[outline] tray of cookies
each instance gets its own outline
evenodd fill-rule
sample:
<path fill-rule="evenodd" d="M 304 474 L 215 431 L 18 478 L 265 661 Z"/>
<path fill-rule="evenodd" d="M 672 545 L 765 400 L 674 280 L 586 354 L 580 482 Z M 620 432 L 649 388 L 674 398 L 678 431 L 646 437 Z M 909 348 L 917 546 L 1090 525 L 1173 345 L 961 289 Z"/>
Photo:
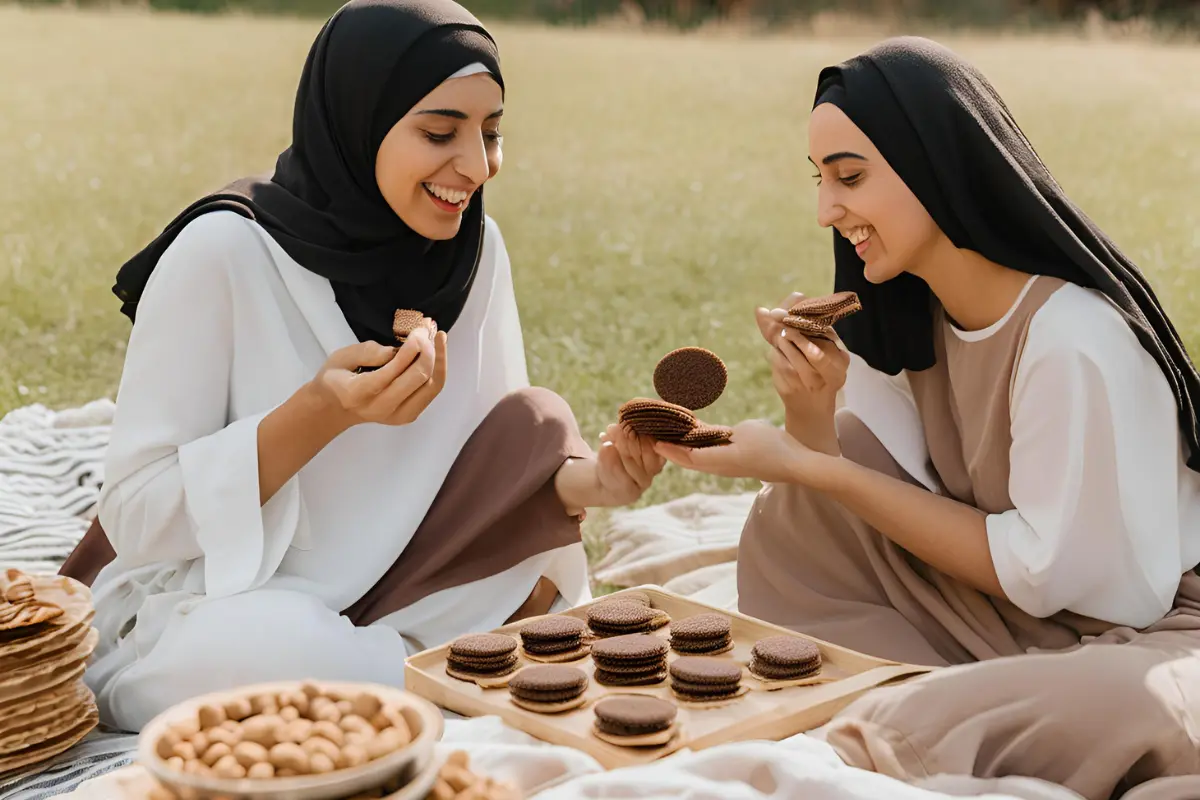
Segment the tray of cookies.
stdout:
<path fill-rule="evenodd" d="M 608 769 L 650 762 L 682 749 L 699 750 L 725 743 L 753 739 L 778 740 L 819 726 L 869 688 L 928 672 L 931 668 L 875 658 L 735 612 L 725 611 L 650 585 L 616 592 L 560 613 L 519 621 L 492 631 L 473 633 L 407 658 L 405 689 L 467 717 L 493 715 L 543 741 L 585 751 Z"/>

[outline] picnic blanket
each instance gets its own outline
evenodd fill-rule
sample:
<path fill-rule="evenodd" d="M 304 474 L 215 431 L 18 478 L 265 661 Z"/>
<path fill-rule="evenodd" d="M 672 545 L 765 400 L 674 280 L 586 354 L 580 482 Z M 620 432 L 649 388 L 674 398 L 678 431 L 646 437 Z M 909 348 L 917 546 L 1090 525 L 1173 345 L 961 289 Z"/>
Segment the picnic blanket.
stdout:
<path fill-rule="evenodd" d="M 963 796 L 994 800 L 1080 800 L 1074 792 L 1041 781 L 1023 778 L 988 780 L 942 775 L 911 785 L 845 766 L 820 738 L 801 734 L 780 742 L 740 742 L 693 753 L 684 750 L 651 765 L 608 771 L 582 752 L 543 743 L 490 717 L 463 719 L 449 713 L 443 747 L 465 748 L 481 771 L 512 781 L 540 800 L 575 798 L 689 798 L 693 800 L 783 800 L 800 796 L 812 800 L 947 800 Z M 0 420 L 0 568 L 15 566 L 30 572 L 54 572 L 86 530 L 103 478 L 102 460 L 114 408 L 104 400 L 60 413 L 38 405 L 15 410 Z M 654 584 L 723 608 L 735 609 L 737 601 L 734 565 L 738 537 L 753 494 L 713 495 L 696 494 L 656 506 L 613 513 L 605 537 L 608 548 L 593 570 L 595 581 L 620 586 Z M 136 735 L 97 730 L 70 751 L 18 777 L 0 780 L 0 800 L 37 800 L 68 795 L 79 800 L 120 797 L 114 788 L 136 749 Z M 1154 783 L 1125 796 L 1127 800 L 1170 800 L 1200 796 L 1200 786 L 1172 781 Z"/>

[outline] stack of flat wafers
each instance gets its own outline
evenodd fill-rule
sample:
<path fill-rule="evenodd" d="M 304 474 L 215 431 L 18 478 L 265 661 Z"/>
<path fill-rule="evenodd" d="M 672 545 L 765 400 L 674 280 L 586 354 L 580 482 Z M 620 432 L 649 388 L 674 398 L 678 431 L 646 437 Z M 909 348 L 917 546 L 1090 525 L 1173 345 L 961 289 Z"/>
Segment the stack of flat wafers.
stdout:
<path fill-rule="evenodd" d="M 635 397 L 621 406 L 618 413 L 619 422 L 636 433 L 658 440 L 696 448 L 724 445 L 729 443 L 732 432 L 728 427 L 702 423 L 693 413 L 714 403 L 724 391 L 728 377 L 726 366 L 716 354 L 700 347 L 684 347 L 670 352 L 659 361 L 654 372 L 654 386 L 661 399 Z"/>
<path fill-rule="evenodd" d="M 90 589 L 64 576 L 27 575 L 15 569 L 0 571 L 0 775 L 37 764 L 63 752 L 83 738 L 98 722 L 98 713 L 93 695 L 82 681 L 85 666 L 96 645 L 99 634 L 90 626 L 94 613 Z"/>

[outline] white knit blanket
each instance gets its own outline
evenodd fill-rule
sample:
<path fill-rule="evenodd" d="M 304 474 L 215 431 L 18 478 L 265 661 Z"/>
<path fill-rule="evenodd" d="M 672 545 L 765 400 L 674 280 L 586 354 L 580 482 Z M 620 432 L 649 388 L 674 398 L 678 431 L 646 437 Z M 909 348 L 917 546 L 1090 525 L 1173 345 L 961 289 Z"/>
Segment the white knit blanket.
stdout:
<path fill-rule="evenodd" d="M 824 743 L 803 735 L 780 742 L 747 742 L 721 746 L 698 753 L 682 752 L 649 766 L 608 772 L 582 753 L 541 743 L 491 717 L 447 722 L 447 743 L 466 748 L 485 771 L 514 781 L 528 792 L 547 798 L 688 798 L 722 800 L 790 800 L 797 797 L 830 800 L 989 798 L 993 800 L 1078 800 L 1078 795 L 1040 781 L 1012 778 L 988 781 L 939 775 L 913 786 L 844 766 Z M 38 405 L 18 409 L 0 420 L 0 567 L 15 566 L 30 572 L 55 572 L 85 532 L 103 479 L 102 460 L 114 408 L 109 401 L 99 401 L 79 409 L 56 413 Z M 596 580 L 620 586 L 655 584 L 721 607 L 736 608 L 735 563 L 737 543 L 753 494 L 714 496 L 697 494 L 657 506 L 613 514 L 605 537 L 609 550 L 593 570 Z M 79 798 L 112 798 L 115 769 L 131 762 L 137 737 L 96 732 L 75 748 L 17 779 L 0 779 L 0 800 L 36 800 L 61 796 L 80 786 Z M 1138 794 L 1138 800 L 1165 800 L 1197 794 Z"/>

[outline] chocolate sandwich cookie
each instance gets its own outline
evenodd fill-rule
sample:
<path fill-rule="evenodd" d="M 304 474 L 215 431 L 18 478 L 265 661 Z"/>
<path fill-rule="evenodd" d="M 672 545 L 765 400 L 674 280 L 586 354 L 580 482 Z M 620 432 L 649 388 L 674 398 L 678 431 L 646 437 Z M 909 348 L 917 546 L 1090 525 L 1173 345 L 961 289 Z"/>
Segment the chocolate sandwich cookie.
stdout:
<path fill-rule="evenodd" d="M 599 738 L 614 744 L 631 746 L 665 744 L 671 739 L 678 709 L 671 701 L 646 695 L 618 695 L 605 698 L 597 703 L 594 709 L 593 733 Z"/>
<path fill-rule="evenodd" d="M 556 713 L 579 707 L 584 703 L 584 695 L 589 682 L 586 673 L 576 667 L 553 664 L 545 664 L 525 667 L 509 680 L 508 687 L 512 702 L 522 708 L 540 713 Z"/>
<path fill-rule="evenodd" d="M 675 621 L 671 624 L 670 639 L 671 648 L 681 654 L 701 655 L 722 653 L 732 649 L 731 625 L 730 619 L 724 615 L 712 613 L 703 613 Z"/>
<path fill-rule="evenodd" d="M 546 661 L 568 661 L 580 659 L 588 653 L 588 647 L 583 639 L 587 626 L 583 621 L 573 617 L 563 616 L 550 616 L 527 623 L 519 630 L 524 654 L 533 660 Z"/>
<path fill-rule="evenodd" d="M 598 683 L 609 686 L 632 686 L 659 683 L 667 678 L 666 668 L 668 647 L 664 639 L 648 634 L 631 634 L 595 641 L 591 647 L 595 679 Z"/>
<path fill-rule="evenodd" d="M 518 664 L 517 642 L 513 637 L 501 634 L 485 633 L 487 634 L 471 634 L 460 637 L 451 643 L 446 666 L 447 674 L 460 680 L 473 681 L 479 678 L 499 677 L 513 672 Z"/>
<path fill-rule="evenodd" d="M 635 433 L 664 441 L 677 441 L 695 428 L 697 421 L 693 413 L 687 408 L 666 402 L 647 398 L 635 398 L 622 405 L 618 411 L 618 422 Z"/>
<path fill-rule="evenodd" d="M 432 333 L 436 332 L 436 325 L 433 320 L 424 316 L 421 312 L 407 309 L 399 309 L 394 314 L 392 331 L 398 344 L 403 344 L 411 333 L 424 326 Z"/>
<path fill-rule="evenodd" d="M 813 642 L 793 636 L 780 635 L 766 638 L 756 642 L 752 649 L 749 669 L 752 674 L 766 680 L 792 680 L 814 676 L 820 672 L 822 663 L 819 647 Z"/>
<path fill-rule="evenodd" d="M 679 439 L 678 444 L 697 449 L 725 445 L 730 443 L 733 432 L 731 428 L 724 426 L 698 424 L 693 430 Z"/>
<path fill-rule="evenodd" d="M 687 656 L 676 659 L 671 665 L 669 670 L 672 692 L 682 700 L 693 702 L 712 702 L 726 700 L 738 695 L 741 689 L 742 669 L 740 665 L 732 661 L 700 656 Z"/>
<path fill-rule="evenodd" d="M 788 310 L 788 314 L 782 321 L 784 325 L 798 330 L 809 338 L 833 339 L 833 324 L 861 310 L 861 304 L 856 292 L 840 292 L 826 296 L 803 299 Z"/>
<path fill-rule="evenodd" d="M 595 604 L 588 609 L 587 616 L 588 625 L 597 636 L 616 636 L 635 633 L 643 633 L 663 627 L 671 620 L 666 612 L 633 602 L 619 599 Z"/>
<path fill-rule="evenodd" d="M 655 390 L 664 401 L 695 411 L 707 407 L 719 399 L 726 387 L 728 378 L 727 368 L 720 358 L 709 350 L 698 347 L 683 347 L 675 350 L 662 357 L 656 366 L 653 376 Z"/>

